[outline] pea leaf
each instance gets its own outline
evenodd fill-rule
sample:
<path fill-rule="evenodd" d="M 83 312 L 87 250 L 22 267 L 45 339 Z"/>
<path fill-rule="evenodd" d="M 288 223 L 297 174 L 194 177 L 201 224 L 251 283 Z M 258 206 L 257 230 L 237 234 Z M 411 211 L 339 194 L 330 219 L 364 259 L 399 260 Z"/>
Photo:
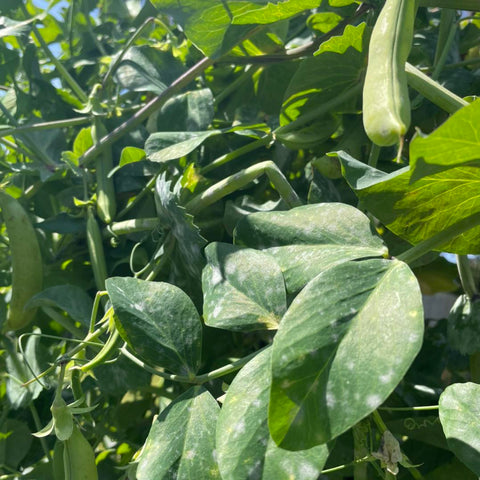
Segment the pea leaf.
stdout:
<path fill-rule="evenodd" d="M 368 217 L 354 207 L 338 203 L 326 203 L 302 206 L 286 211 L 260 212 L 249 215 L 239 222 L 234 234 L 235 243 L 256 248 L 263 248 L 265 252 L 273 256 L 282 269 L 287 287 L 288 293 L 296 292 L 322 271 L 336 264 L 353 259 L 385 255 L 387 251 L 380 238 L 373 234 Z"/>
<path fill-rule="evenodd" d="M 241 330 L 276 329 L 281 317 L 286 310 L 286 297 L 285 286 L 282 273 L 277 263 L 267 254 L 250 249 L 244 249 L 228 244 L 214 242 L 208 245 L 205 250 L 207 264 L 203 271 L 202 278 L 202 284 L 204 295 L 204 315 L 205 323 L 210 326 L 234 330 Z"/>
<path fill-rule="evenodd" d="M 363 205 L 395 234 L 415 245 L 479 213 L 480 209 L 480 202 L 477 194 L 480 175 L 480 161 L 463 166 L 457 166 L 424 176 L 416 181 L 412 178 L 412 172 L 408 167 L 388 175 L 354 160 L 344 152 L 337 152 L 342 163 L 342 167 L 345 178 L 361 200 Z M 472 228 L 453 239 L 437 246 L 435 250 L 461 254 L 473 254 L 480 253 L 480 226 Z"/>
<path fill-rule="evenodd" d="M 163 367 L 182 375 L 194 375 L 199 368 L 202 337 L 202 329 L 199 316 L 191 300 L 183 291 L 173 285 L 161 282 L 150 282 L 128 277 L 111 277 L 106 282 L 106 287 L 115 312 L 115 319 L 116 325 L 122 337 L 137 355 L 149 363 Z"/>
<path fill-rule="evenodd" d="M 235 378 L 229 388 L 217 421 L 216 445 L 218 462 L 221 475 L 224 480 L 234 480 L 242 478 L 253 478 L 267 480 L 294 478 L 305 480 L 316 480 L 326 461 L 329 451 L 326 445 L 319 446 L 303 451 L 293 452 L 279 448 L 272 439 L 269 433 L 267 420 L 269 393 L 271 382 L 270 364 L 271 358 L 271 348 L 268 348 L 245 365 Z"/>
<path fill-rule="evenodd" d="M 440 397 L 439 404 L 439 416 L 449 447 L 462 462 L 466 465 L 478 476 L 480 475 L 480 429 L 478 420 L 480 413 L 480 385 L 468 382 L 463 384 L 456 383 L 447 387 Z"/>
<path fill-rule="evenodd" d="M 172 402 L 154 421 L 138 460 L 137 476 L 138 480 L 165 479 L 175 478 L 181 480 L 193 479 L 208 480 L 221 478 L 214 458 L 215 438 L 215 430 L 219 407 L 217 403 L 210 393 L 201 386 L 196 386 L 191 388 Z"/>
<path fill-rule="evenodd" d="M 421 293 L 415 277 L 406 264 L 396 260 L 373 259 L 357 262 L 346 262 L 326 270 L 311 281 L 294 300 L 281 322 L 273 343 L 272 362 L 272 383 L 269 413 L 269 426 L 272 437 L 280 447 L 292 450 L 300 450 L 328 442 L 347 430 L 382 404 L 402 379 L 421 347 L 424 327 Z"/>
<path fill-rule="evenodd" d="M 91 310 L 93 306 L 93 302 L 90 296 L 81 288 L 77 286 L 65 284 L 66 285 L 58 285 L 50 287 L 44 290 L 31 298 L 25 308 L 30 308 L 46 306 L 51 306 L 56 307 L 69 314 L 71 318 L 87 327 L 90 325 Z"/>
<path fill-rule="evenodd" d="M 145 150 L 149 160 L 156 162 L 165 162 L 179 158 L 189 154 L 193 151 L 207 139 L 215 135 L 222 133 L 220 130 L 208 130 L 210 131 L 192 132 L 159 132 L 151 134 L 145 143 Z"/>

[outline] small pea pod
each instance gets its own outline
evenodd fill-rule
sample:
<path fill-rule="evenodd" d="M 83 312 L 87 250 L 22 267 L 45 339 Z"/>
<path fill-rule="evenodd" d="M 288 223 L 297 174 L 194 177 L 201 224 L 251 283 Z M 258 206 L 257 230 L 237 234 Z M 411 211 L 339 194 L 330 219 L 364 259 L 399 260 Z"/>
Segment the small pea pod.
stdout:
<path fill-rule="evenodd" d="M 69 439 L 64 442 L 63 454 L 64 474 L 65 480 L 98 480 L 98 474 L 95 462 L 95 455 L 92 447 L 80 431 L 76 425 L 74 425 L 73 432 Z"/>
<path fill-rule="evenodd" d="M 25 311 L 24 308 L 28 300 L 42 289 L 43 277 L 43 269 L 41 253 L 36 234 L 31 222 L 26 212 L 17 200 L 2 190 L 0 190 L 0 205 L 8 234 L 12 261 L 12 294 L 7 315 L 6 327 L 13 330 L 23 328 L 34 318 L 36 310 L 32 309 Z"/>
<path fill-rule="evenodd" d="M 97 196 L 97 214 L 102 221 L 108 224 L 112 221 L 116 213 L 116 199 L 113 178 L 109 178 L 108 174 L 113 168 L 113 160 L 111 148 L 107 147 L 97 156 L 95 162 L 96 166 Z M 99 118 L 95 117 L 91 130 L 93 144 L 97 144 L 101 138 L 107 135 L 108 133 L 104 125 Z"/>
<path fill-rule="evenodd" d="M 371 141 L 380 146 L 390 146 L 400 142 L 410 126 L 411 116 L 411 110 L 405 66 L 412 45 L 415 15 L 416 11 L 415 0 L 386 0 L 382 10 L 375 24 L 370 41 L 367 69 L 363 92 L 363 121 L 366 132 Z"/>
<path fill-rule="evenodd" d="M 63 458 L 64 450 L 64 442 L 57 440 L 54 447 L 53 454 L 53 464 L 54 480 L 65 480 L 65 475 Z"/>
<path fill-rule="evenodd" d="M 67 440 L 72 435 L 74 426 L 73 415 L 71 410 L 61 396 L 57 395 L 51 407 L 52 417 L 53 418 L 55 434 L 59 441 L 63 441 Z"/>
<path fill-rule="evenodd" d="M 107 277 L 107 270 L 104 252 L 102 235 L 92 208 L 90 206 L 87 213 L 87 227 L 86 231 L 87 235 L 87 244 L 96 286 L 98 290 L 105 290 L 105 281 Z"/>

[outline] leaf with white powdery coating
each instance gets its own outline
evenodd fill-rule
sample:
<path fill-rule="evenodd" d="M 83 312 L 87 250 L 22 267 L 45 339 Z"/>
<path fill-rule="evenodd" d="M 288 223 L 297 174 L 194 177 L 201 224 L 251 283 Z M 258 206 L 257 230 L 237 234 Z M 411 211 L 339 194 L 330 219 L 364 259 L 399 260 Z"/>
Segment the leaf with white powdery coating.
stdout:
<path fill-rule="evenodd" d="M 407 265 L 397 260 L 372 259 L 358 262 L 348 262 L 337 265 L 323 272 L 310 282 L 295 299 L 282 320 L 273 344 L 272 363 L 272 383 L 269 414 L 270 433 L 278 445 L 286 449 L 299 450 L 328 442 L 350 428 L 384 402 L 401 380 L 421 348 L 424 328 L 421 293 L 415 277 Z"/>
<path fill-rule="evenodd" d="M 106 282 L 106 288 L 115 313 L 115 322 L 121 336 L 138 356 L 150 364 L 161 366 L 177 374 L 194 376 L 199 367 L 200 361 L 202 337 L 202 328 L 199 315 L 192 301 L 182 290 L 173 285 L 161 282 L 152 282 L 126 277 L 111 277 Z"/>
<path fill-rule="evenodd" d="M 138 460 L 137 480 L 153 480 L 172 479 L 183 480 L 196 479 L 200 480 L 221 479 L 214 456 L 215 442 L 215 431 L 219 407 L 216 401 L 204 387 L 196 386 L 191 388 L 175 400 L 154 420 L 153 424 Z"/>
<path fill-rule="evenodd" d="M 480 385 L 468 382 L 463 384 L 456 383 L 447 387 L 440 397 L 439 404 L 439 416 L 449 446 L 453 453 L 478 476 L 480 476 L 480 424 L 478 420 L 480 417 Z"/>
<path fill-rule="evenodd" d="M 251 479 L 272 480 L 287 480 L 291 479 L 316 480 L 325 464 L 329 451 L 326 445 L 318 446 L 304 451 L 292 452 L 279 448 L 274 442 L 269 434 L 267 418 L 271 375 L 270 371 L 271 347 L 258 355 L 242 368 L 233 381 L 229 388 L 218 419 L 216 441 L 218 463 L 223 480 Z"/>
<path fill-rule="evenodd" d="M 323 203 L 298 207 L 287 211 L 261 212 L 252 214 L 239 221 L 234 235 L 235 243 L 255 248 L 265 248 L 265 252 L 270 254 L 280 266 L 284 275 L 288 293 L 295 293 L 318 274 L 336 264 L 350 260 L 368 257 L 384 256 L 388 251 L 379 237 L 373 233 L 368 217 L 359 210 L 349 205 L 337 203 Z"/>
<path fill-rule="evenodd" d="M 286 292 L 282 273 L 280 268 L 273 258 L 266 254 L 252 249 L 244 249 L 228 244 L 214 242 L 208 245 L 205 251 L 208 262 L 202 273 L 202 285 L 204 293 L 204 318 L 207 325 L 214 327 L 240 331 L 249 331 L 263 329 L 276 329 L 280 320 L 286 309 Z"/>

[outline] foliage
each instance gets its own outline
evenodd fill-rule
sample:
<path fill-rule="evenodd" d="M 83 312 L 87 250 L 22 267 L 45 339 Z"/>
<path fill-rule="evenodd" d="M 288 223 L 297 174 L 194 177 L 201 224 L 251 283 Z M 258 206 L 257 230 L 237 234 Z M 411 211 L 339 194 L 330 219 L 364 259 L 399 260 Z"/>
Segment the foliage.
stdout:
<path fill-rule="evenodd" d="M 51 479 L 271 479 L 476 478 L 480 473 L 479 421 L 480 345 L 478 341 L 478 270 L 467 255 L 480 254 L 479 135 L 480 14 L 451 8 L 479 9 L 473 1 L 422 0 L 416 12 L 413 43 L 406 34 L 403 54 L 411 47 L 407 65 L 399 55 L 391 65 L 402 67 L 403 100 L 390 91 L 387 105 L 408 109 L 411 126 L 397 145 L 381 148 L 370 140 L 363 127 L 362 103 L 378 97 L 368 81 L 369 95 L 362 95 L 368 60 L 370 36 L 385 1 L 321 0 L 250 0 L 52 1 L 45 9 L 33 0 L 6 0 L 0 4 L 0 164 L 2 204 L 0 238 L 0 365 L 0 478 Z M 421 293 L 456 292 L 459 298 L 447 318 L 436 321 L 424 317 Z M 441 252 L 455 255 L 458 271 L 442 257 Z M 376 71 L 374 85 L 381 92 L 383 71 Z M 397 38 L 392 34 L 388 48 L 378 48 L 386 58 Z"/>

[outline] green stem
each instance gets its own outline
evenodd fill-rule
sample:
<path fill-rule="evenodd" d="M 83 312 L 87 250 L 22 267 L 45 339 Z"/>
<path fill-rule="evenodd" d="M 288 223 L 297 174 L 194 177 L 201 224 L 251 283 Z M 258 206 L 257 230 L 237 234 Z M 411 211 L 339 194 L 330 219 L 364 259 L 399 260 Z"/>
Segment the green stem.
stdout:
<path fill-rule="evenodd" d="M 409 85 L 430 101 L 449 113 L 452 113 L 469 104 L 467 102 L 432 79 L 410 64 L 406 63 L 405 71 L 406 70 Z"/>
<path fill-rule="evenodd" d="M 218 105 L 224 100 L 232 93 L 238 90 L 241 85 L 248 80 L 252 78 L 257 71 L 263 67 L 257 66 L 247 65 L 244 72 L 240 75 L 217 95 L 215 98 L 215 103 Z"/>
<path fill-rule="evenodd" d="M 32 401 L 29 405 L 29 407 L 35 426 L 36 430 L 39 431 L 43 428 L 38 412 Z M 49 464 L 53 465 L 52 457 L 45 438 L 41 437 L 39 440 L 41 444 L 42 449 Z"/>
<path fill-rule="evenodd" d="M 124 209 L 121 210 L 117 216 L 117 218 L 120 218 L 127 214 L 144 196 L 151 192 L 151 190 L 154 186 L 156 182 L 158 175 L 154 175 L 148 182 L 145 186 L 135 197 L 131 202 L 126 205 Z"/>
<path fill-rule="evenodd" d="M 397 257 L 400 260 L 408 264 L 411 263 L 432 250 L 438 249 L 462 234 L 463 233 L 479 225 L 480 225 L 480 214 L 476 213 L 459 221 L 433 236 L 408 250 Z"/>
<path fill-rule="evenodd" d="M 92 334 L 94 331 L 97 317 L 100 304 L 101 304 L 102 298 L 109 294 L 105 291 L 98 291 L 96 294 L 93 305 L 92 310 L 89 329 L 89 334 Z M 107 325 L 108 327 L 108 322 Z"/>
<path fill-rule="evenodd" d="M 379 407 L 378 410 L 393 411 L 427 411 L 438 410 L 439 406 L 437 405 L 431 405 L 433 406 L 428 406 L 408 407 Z"/>
<path fill-rule="evenodd" d="M 113 222 L 110 226 L 104 229 L 104 236 L 114 236 L 130 234 L 138 232 L 154 230 L 158 226 L 159 222 L 158 217 L 152 217 L 150 218 L 143 218 L 131 219 L 117 222 Z"/>
<path fill-rule="evenodd" d="M 372 417 L 378 429 L 383 436 L 383 433 L 389 429 L 387 427 L 380 415 L 377 409 L 372 413 Z"/>
<path fill-rule="evenodd" d="M 77 96 L 83 103 L 87 102 L 88 98 L 74 78 L 70 74 L 61 63 L 55 56 L 51 51 L 38 30 L 34 24 L 32 30 L 41 47 L 47 56 L 54 65 L 60 75 L 70 87 Z M 22 0 L 20 7 L 24 15 L 28 18 L 29 14 Z"/>
<path fill-rule="evenodd" d="M 358 423 L 352 428 L 354 443 L 354 458 L 364 458 L 369 455 L 368 439 L 370 432 L 370 426 L 369 419 L 367 418 Z M 354 465 L 354 480 L 368 480 L 368 464 L 365 462 Z"/>
<path fill-rule="evenodd" d="M 470 262 L 467 255 L 456 255 L 457 267 L 463 289 L 466 295 L 471 299 L 478 294 L 478 290 L 475 281 L 471 267 Z"/>
<path fill-rule="evenodd" d="M 376 168 L 379 156 L 381 149 L 381 147 L 376 144 L 372 142 L 371 145 L 371 149 L 369 155 L 368 161 L 368 165 L 374 168 Z"/>
<path fill-rule="evenodd" d="M 124 345 L 120 350 L 123 355 L 134 363 L 150 373 L 171 381 L 182 383 L 195 384 L 202 384 L 214 379 L 224 376 L 239 370 L 253 358 L 268 347 L 267 346 L 254 352 L 231 363 L 221 367 L 208 373 L 192 377 L 173 374 L 169 374 L 156 368 L 152 367 L 136 357 L 136 356 L 129 352 Z"/>
<path fill-rule="evenodd" d="M 434 69 L 432 75 L 432 79 L 436 80 L 445 64 L 448 54 L 450 50 L 457 31 L 456 10 L 450 9 L 442 9 L 441 14 L 439 33 L 434 61 Z"/>
<path fill-rule="evenodd" d="M 208 165 L 200 169 L 200 174 L 204 174 L 229 162 L 241 156 L 251 152 L 268 144 L 272 141 L 273 135 L 269 134 L 261 138 L 239 148 L 233 151 L 219 157 L 213 161 Z"/>
<path fill-rule="evenodd" d="M 271 161 L 264 161 L 247 168 L 216 183 L 190 201 L 185 206 L 186 210 L 193 214 L 195 214 L 229 194 L 245 186 L 258 177 L 265 173 L 282 198 L 290 208 L 296 207 L 302 205 L 300 199 L 276 164 Z"/>
<path fill-rule="evenodd" d="M 365 456 L 365 457 L 357 459 L 349 463 L 323 470 L 320 473 L 323 475 L 336 472 L 356 465 L 368 462 L 372 462 L 376 459 L 372 456 Z"/>
<path fill-rule="evenodd" d="M 87 166 L 90 161 L 98 155 L 101 150 L 111 145 L 117 140 L 135 128 L 152 114 L 163 106 L 165 102 L 186 86 L 208 67 L 214 63 L 212 59 L 205 57 L 186 72 L 175 80 L 172 84 L 159 95 L 146 104 L 139 110 L 128 120 L 115 129 L 107 135 L 100 139 L 98 143 L 90 148 L 79 160 L 79 165 L 83 167 Z"/>
<path fill-rule="evenodd" d="M 24 125 L 13 128 L 0 129 L 0 137 L 4 137 L 10 135 L 16 135 L 22 133 L 42 130 L 59 128 L 63 128 L 70 127 L 87 123 L 90 121 L 90 117 L 79 117 L 77 118 L 67 119 L 63 120 L 48 122 L 43 122 L 30 125 Z"/>
<path fill-rule="evenodd" d="M 170 33 L 172 33 L 170 29 L 160 20 L 153 17 L 148 17 L 138 28 L 129 39 L 122 50 L 119 54 L 111 64 L 102 82 L 102 86 L 105 86 L 110 78 L 114 73 L 127 52 L 136 40 L 151 23 L 156 23 L 163 27 Z"/>

